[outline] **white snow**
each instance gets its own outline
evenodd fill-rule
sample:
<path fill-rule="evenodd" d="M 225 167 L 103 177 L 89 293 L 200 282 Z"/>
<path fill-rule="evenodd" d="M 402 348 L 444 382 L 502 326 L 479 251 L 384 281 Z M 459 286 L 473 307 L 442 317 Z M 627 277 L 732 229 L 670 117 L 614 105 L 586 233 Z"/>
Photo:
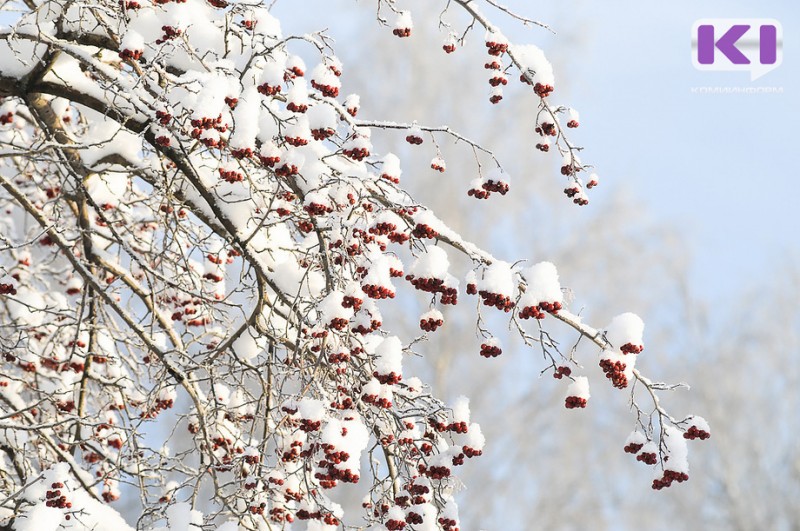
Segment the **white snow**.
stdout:
<path fill-rule="evenodd" d="M 469 400 L 466 396 L 460 395 L 462 396 L 457 397 L 453 405 L 452 412 L 454 422 L 463 422 L 469 424 L 470 420 L 470 415 Z"/>
<path fill-rule="evenodd" d="M 639 444 L 643 445 L 647 443 L 647 438 L 642 432 L 638 431 L 633 431 L 628 437 L 625 442 L 625 446 L 632 444 Z"/>
<path fill-rule="evenodd" d="M 321 400 L 304 397 L 297 402 L 298 413 L 301 418 L 315 422 L 323 420 L 325 416 L 326 408 L 325 404 Z"/>
<path fill-rule="evenodd" d="M 688 447 L 687 442 L 681 431 L 676 428 L 671 426 L 664 427 L 664 443 L 667 448 L 667 453 L 669 460 L 664 463 L 665 469 L 677 472 L 688 473 L 689 469 L 688 460 Z"/>
<path fill-rule="evenodd" d="M 608 341 L 615 349 L 619 350 L 622 346 L 627 344 L 638 345 L 643 345 L 643 339 L 644 323 L 640 317 L 633 313 L 624 313 L 614 318 L 606 330 L 606 337 Z"/>
<path fill-rule="evenodd" d="M 574 380 L 568 387 L 566 397 L 576 397 L 580 398 L 589 399 L 591 395 L 590 396 L 589 382 L 587 377 L 583 376 L 577 376 Z"/>
<path fill-rule="evenodd" d="M 520 65 L 523 72 L 527 72 L 532 78 L 534 84 L 539 83 L 546 85 L 554 86 L 555 83 L 552 65 L 546 57 L 543 51 L 535 45 L 530 44 L 521 46 L 517 45 L 510 46 L 510 52 Z"/>
<path fill-rule="evenodd" d="M 402 343 L 398 337 L 394 336 L 389 336 L 380 343 L 375 350 L 375 367 L 377 372 L 382 375 L 387 375 L 393 372 L 398 375 L 402 375 L 402 366 L 403 348 Z"/>
<path fill-rule="evenodd" d="M 563 294 L 560 284 L 557 269 L 553 263 L 545 261 L 546 262 L 540 262 L 524 270 L 523 275 L 527 283 L 526 290 L 521 304 L 524 306 L 535 306 L 542 302 L 563 302 Z"/>
<path fill-rule="evenodd" d="M 413 29 L 413 22 L 412 17 L 410 11 L 405 10 L 398 12 L 394 28 L 399 29 Z"/>
<path fill-rule="evenodd" d="M 416 277 L 421 278 L 434 278 L 443 279 L 447 276 L 450 265 L 447 253 L 439 247 L 432 245 L 425 245 L 424 252 L 420 253 L 411 268 L 410 273 Z"/>
<path fill-rule="evenodd" d="M 515 288 L 514 275 L 510 264 L 503 261 L 496 261 L 487 267 L 484 273 L 483 278 L 478 281 L 478 288 L 479 290 L 511 297 L 514 295 Z"/>

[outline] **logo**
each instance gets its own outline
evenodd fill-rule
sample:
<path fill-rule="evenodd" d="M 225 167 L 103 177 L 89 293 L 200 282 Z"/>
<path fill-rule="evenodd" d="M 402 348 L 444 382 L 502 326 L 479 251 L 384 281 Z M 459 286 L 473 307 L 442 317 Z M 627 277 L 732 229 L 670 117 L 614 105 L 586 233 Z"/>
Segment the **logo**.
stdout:
<path fill-rule="evenodd" d="M 695 22 L 692 32 L 692 59 L 694 67 L 699 70 L 722 71 L 749 71 L 752 82 L 778 67 L 782 63 L 783 55 L 782 47 L 783 43 L 782 27 L 778 21 L 773 19 L 703 19 Z"/>

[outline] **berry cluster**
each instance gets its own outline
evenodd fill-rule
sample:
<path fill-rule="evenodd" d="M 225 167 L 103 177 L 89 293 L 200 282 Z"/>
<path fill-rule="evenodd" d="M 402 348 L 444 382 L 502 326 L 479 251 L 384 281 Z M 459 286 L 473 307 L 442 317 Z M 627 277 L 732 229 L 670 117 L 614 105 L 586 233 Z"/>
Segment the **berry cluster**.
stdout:
<path fill-rule="evenodd" d="M 314 140 L 321 141 L 325 140 L 329 138 L 335 134 L 335 130 L 331 128 L 316 128 L 311 130 L 312 136 Z"/>
<path fill-rule="evenodd" d="M 566 366 L 561 366 L 557 367 L 553 375 L 553 377 L 557 379 L 561 379 L 566 376 L 566 378 L 570 376 L 572 372 L 570 368 Z"/>
<path fill-rule="evenodd" d="M 281 159 L 279 155 L 272 153 L 268 154 L 260 153 L 258 156 L 259 161 L 265 166 L 270 167 L 274 167 L 278 163 L 279 163 Z"/>
<path fill-rule="evenodd" d="M 0 115 L 0 124 L 4 125 L 8 125 L 12 123 L 13 121 L 13 112 L 7 112 L 7 113 Z"/>
<path fill-rule="evenodd" d="M 459 531 L 456 521 L 452 519 L 444 517 L 440 517 L 437 521 L 442 527 L 443 531 Z"/>
<path fill-rule="evenodd" d="M 504 195 L 508 192 L 509 188 L 509 184 L 501 181 L 495 181 L 491 179 L 487 179 L 487 181 L 481 185 L 483 189 L 488 192 L 496 192 Z"/>
<path fill-rule="evenodd" d="M 335 526 L 339 526 L 339 520 L 333 515 L 328 513 L 324 514 L 320 511 L 309 512 L 308 510 L 304 509 L 299 509 L 296 514 L 298 519 L 303 520 L 319 520 L 328 525 Z"/>
<path fill-rule="evenodd" d="M 565 407 L 568 409 L 581 408 L 585 408 L 587 404 L 587 399 L 575 396 L 570 396 L 565 399 Z"/>
<path fill-rule="evenodd" d="M 426 332 L 433 332 L 437 330 L 444 323 L 443 319 L 436 319 L 432 318 L 422 319 L 420 320 L 419 325 L 422 330 Z"/>
<path fill-rule="evenodd" d="M 511 311 L 516 306 L 509 296 L 490 292 L 486 290 L 480 290 L 478 293 L 482 300 L 483 304 L 490 307 L 494 307 L 505 312 Z"/>
<path fill-rule="evenodd" d="M 487 53 L 492 56 L 500 56 L 507 51 L 508 47 L 508 42 L 498 42 L 490 40 L 487 40 L 485 44 L 487 48 Z"/>
<path fill-rule="evenodd" d="M 357 333 L 362 335 L 366 335 L 377 330 L 382 326 L 382 322 L 375 320 L 371 320 L 368 327 L 366 327 L 361 324 L 359 324 L 351 329 L 352 333 Z"/>
<path fill-rule="evenodd" d="M 390 385 L 394 385 L 398 383 L 402 380 L 402 376 L 394 372 L 390 372 L 389 374 L 381 374 L 374 370 L 373 375 L 381 384 Z"/>
<path fill-rule="evenodd" d="M 228 128 L 226 124 L 222 124 L 222 114 L 215 118 L 204 117 L 199 119 L 194 119 L 190 122 L 193 128 L 191 135 L 194 138 L 200 139 L 201 142 L 208 147 L 222 146 L 223 142 L 210 137 L 202 137 L 204 131 L 215 130 L 220 133 L 226 132 Z"/>
<path fill-rule="evenodd" d="M 539 97 L 544 98 L 549 96 L 553 92 L 554 88 L 552 85 L 544 84 L 537 82 L 534 86 L 534 91 Z"/>
<path fill-rule="evenodd" d="M 688 474 L 682 472 L 678 472 L 669 470 L 665 470 L 663 475 L 661 479 L 657 479 L 653 480 L 652 488 L 655 490 L 660 490 L 667 487 L 671 486 L 674 481 L 680 483 L 688 480 L 689 478 Z"/>
<path fill-rule="evenodd" d="M 432 169 L 441 173 L 445 172 L 446 168 L 446 166 L 442 158 L 436 157 L 431 162 L 431 169 Z"/>
<path fill-rule="evenodd" d="M 631 442 L 623 448 L 626 453 L 634 454 L 638 454 L 644 445 L 641 443 L 635 443 Z"/>
<path fill-rule="evenodd" d="M 641 452 L 636 457 L 637 461 L 643 462 L 648 465 L 655 465 L 657 462 L 657 457 L 656 453 L 652 452 Z"/>
<path fill-rule="evenodd" d="M 411 28 L 395 28 L 393 31 L 393 35 L 402 38 L 410 37 L 411 33 Z"/>
<path fill-rule="evenodd" d="M 361 285 L 363 291 L 372 299 L 391 299 L 395 297 L 395 293 L 386 287 L 372 284 Z"/>
<path fill-rule="evenodd" d="M 619 348 L 623 354 L 637 354 L 641 353 L 643 349 L 643 345 L 634 345 L 631 343 L 627 343 Z"/>
<path fill-rule="evenodd" d="M 693 440 L 697 439 L 704 440 L 710 438 L 710 433 L 693 425 L 682 435 L 686 439 Z"/>
<path fill-rule="evenodd" d="M 308 109 L 308 104 L 300 104 L 293 102 L 289 102 L 286 107 L 289 111 L 297 113 L 305 113 Z"/>
<path fill-rule="evenodd" d="M 221 178 L 227 182 L 232 183 L 242 182 L 244 179 L 244 177 L 241 173 L 234 170 L 227 170 L 223 168 L 219 168 L 218 171 Z"/>
<path fill-rule="evenodd" d="M 463 446 L 462 451 L 464 455 L 469 458 L 481 456 L 482 454 L 482 450 L 477 449 L 467 446 Z"/>
<path fill-rule="evenodd" d="M 340 469 L 335 466 L 348 460 L 350 455 L 342 451 L 335 451 L 335 446 L 328 444 L 321 445 L 326 456 L 317 464 L 320 468 L 325 469 L 325 473 L 320 471 L 315 474 L 315 478 L 320 480 L 320 485 L 324 488 L 332 488 L 336 486 L 339 481 L 346 483 L 357 483 L 361 477 L 349 469 Z"/>
<path fill-rule="evenodd" d="M 350 149 L 344 149 L 343 154 L 349 158 L 356 161 L 361 161 L 370 155 L 369 150 L 363 147 L 354 147 Z"/>
<path fill-rule="evenodd" d="M 535 128 L 535 132 L 542 136 L 557 136 L 557 131 L 556 127 L 554 123 L 544 121 Z"/>
<path fill-rule="evenodd" d="M 442 47 L 445 52 L 449 54 L 455 52 L 456 48 L 456 44 L 444 44 Z"/>
<path fill-rule="evenodd" d="M 418 290 L 435 294 L 439 292 L 442 296 L 441 300 L 442 304 L 457 304 L 457 291 L 455 288 L 444 286 L 444 279 L 434 278 L 428 278 L 422 277 L 418 278 L 410 274 L 404 278 L 408 281 Z"/>
<path fill-rule="evenodd" d="M 285 136 L 284 139 L 286 143 L 294 147 L 300 147 L 304 146 L 308 144 L 309 140 L 300 136 Z"/>
<path fill-rule="evenodd" d="M 424 142 L 422 137 L 415 134 L 410 134 L 406 136 L 406 141 L 411 144 L 414 145 L 420 145 Z"/>
<path fill-rule="evenodd" d="M 397 226 L 393 223 L 386 221 L 381 221 L 376 223 L 367 231 L 371 234 L 376 234 L 380 236 L 385 236 L 397 230 Z"/>
<path fill-rule="evenodd" d="M 508 82 L 507 77 L 501 71 L 497 70 L 492 76 L 489 80 L 489 84 L 493 87 L 497 87 L 501 85 L 505 86 Z"/>
<path fill-rule="evenodd" d="M 173 27 L 173 26 L 166 25 L 161 28 L 164 34 L 161 38 L 154 41 L 159 45 L 168 41 L 176 38 L 182 35 L 182 30 Z"/>
<path fill-rule="evenodd" d="M 143 52 L 142 50 L 136 50 L 124 49 L 118 53 L 122 60 L 138 61 L 142 58 Z"/>
<path fill-rule="evenodd" d="M 626 388 L 628 384 L 628 380 L 624 372 L 627 368 L 626 364 L 620 361 L 613 361 L 607 358 L 605 358 L 600 360 L 599 365 L 602 369 L 606 377 L 611 380 L 612 384 L 615 388 L 622 389 Z"/>
<path fill-rule="evenodd" d="M 563 190 L 566 196 L 573 199 L 573 203 L 582 206 L 588 204 L 588 200 L 581 190 L 580 185 L 574 183 Z M 574 173 L 575 166 L 571 165 L 566 165 L 561 167 L 561 173 L 565 175 L 570 175 Z"/>
<path fill-rule="evenodd" d="M 341 307 L 347 308 L 351 308 L 355 311 L 359 311 L 363 303 L 362 299 L 356 297 L 345 295 L 342 300 Z"/>
<path fill-rule="evenodd" d="M 346 352 L 340 352 L 338 353 L 329 354 L 328 359 L 329 363 L 333 364 L 346 363 L 350 360 L 350 354 Z"/>
<path fill-rule="evenodd" d="M 231 152 L 232 157 L 239 160 L 244 159 L 248 159 L 253 156 L 253 152 L 252 148 L 241 148 L 237 149 L 232 149 Z"/>
<path fill-rule="evenodd" d="M 529 306 L 523 307 L 518 316 L 522 319 L 534 318 L 541 321 L 545 316 L 545 312 L 553 314 L 557 314 L 562 308 L 561 302 L 556 301 L 552 303 L 546 302 L 541 302 L 535 306 Z"/>
<path fill-rule="evenodd" d="M 311 80 L 311 86 L 319 91 L 326 97 L 334 98 L 338 97 L 339 93 L 339 87 L 334 86 L 316 82 L 315 80 Z"/>
<path fill-rule="evenodd" d="M 487 358 L 493 358 L 498 356 L 503 353 L 499 346 L 487 343 L 483 343 L 481 346 L 480 355 Z"/>
<path fill-rule="evenodd" d="M 398 177 L 393 176 L 387 173 L 381 173 L 381 178 L 386 180 L 395 184 L 399 184 L 400 181 Z M 407 139 L 408 141 L 408 136 Z"/>
<path fill-rule="evenodd" d="M 65 495 L 63 495 L 61 490 L 66 486 L 61 482 L 55 482 L 51 484 L 50 489 L 46 493 L 46 506 L 48 507 L 64 509 L 72 509 L 72 503 L 68 501 Z M 70 518 L 68 514 L 66 518 Z"/>
<path fill-rule="evenodd" d="M 146 419 L 152 419 L 156 417 L 161 411 L 172 408 L 174 404 L 174 400 L 171 398 L 158 398 L 153 407 L 150 409 L 141 413 L 141 418 Z"/>
<path fill-rule="evenodd" d="M 281 92 L 281 86 L 272 86 L 267 83 L 263 83 L 257 87 L 257 91 L 262 94 L 268 96 L 275 96 Z M 312 83 L 313 86 L 313 80 Z"/>
<path fill-rule="evenodd" d="M 385 398 L 380 398 L 376 395 L 368 395 L 364 394 L 361 398 L 363 402 L 382 408 L 387 409 L 392 409 L 392 403 L 389 399 Z"/>
<path fill-rule="evenodd" d="M 302 208 L 310 215 L 315 216 L 321 216 L 332 212 L 333 210 L 331 207 L 320 203 L 312 202 Z"/>
<path fill-rule="evenodd" d="M 293 164 L 286 163 L 281 166 L 275 169 L 275 175 L 282 177 L 289 177 L 295 175 L 299 173 L 297 166 Z M 279 157 L 277 160 L 280 161 Z"/>
<path fill-rule="evenodd" d="M 467 195 L 471 197 L 475 197 L 477 199 L 487 199 L 491 194 L 491 192 L 482 188 L 473 188 L 468 189 Z"/>
<path fill-rule="evenodd" d="M 333 329 L 341 331 L 345 329 L 348 323 L 348 319 L 338 317 L 330 320 L 328 326 Z"/>
<path fill-rule="evenodd" d="M 433 466 L 427 467 L 421 463 L 418 468 L 419 472 L 432 479 L 439 480 L 445 479 L 451 475 L 451 469 L 445 466 Z"/>
<path fill-rule="evenodd" d="M 249 512 L 254 515 L 263 515 L 266 507 L 266 503 L 265 502 L 261 502 L 258 506 L 250 506 L 249 508 Z"/>
<path fill-rule="evenodd" d="M 15 288 L 13 284 L 0 283 L 0 294 L 8 294 L 15 295 L 17 294 L 17 290 Z"/>
<path fill-rule="evenodd" d="M 568 121 L 567 126 L 569 128 L 575 128 L 579 127 L 579 123 L 577 120 L 573 119 Z"/>
<path fill-rule="evenodd" d="M 418 223 L 413 230 L 412 233 L 413 236 L 420 239 L 424 238 L 433 239 L 439 236 L 438 232 L 428 225 L 423 223 Z"/>

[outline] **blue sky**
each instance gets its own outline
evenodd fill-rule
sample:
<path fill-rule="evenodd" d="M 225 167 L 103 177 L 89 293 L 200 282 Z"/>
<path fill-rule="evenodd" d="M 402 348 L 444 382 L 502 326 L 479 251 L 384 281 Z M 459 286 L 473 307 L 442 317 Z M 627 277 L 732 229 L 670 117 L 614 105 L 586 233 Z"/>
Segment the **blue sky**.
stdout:
<path fill-rule="evenodd" d="M 555 70 L 570 75 L 566 100 L 582 111 L 582 142 L 587 148 L 586 155 L 600 170 L 605 182 L 629 189 L 656 218 L 676 224 L 693 251 L 692 289 L 714 302 L 726 303 L 741 295 L 739 288 L 769 277 L 789 258 L 800 259 L 800 247 L 796 233 L 800 226 L 800 210 L 795 203 L 794 182 L 795 168 L 791 139 L 796 137 L 800 121 L 798 57 L 800 50 L 800 9 L 797 2 L 681 1 L 659 4 L 626 1 L 537 3 L 535 9 L 528 2 L 514 1 L 507 4 L 553 25 L 559 34 L 546 40 L 554 47 L 566 40 L 580 52 L 560 56 Z M 782 23 L 785 43 L 783 65 L 754 82 L 743 72 L 707 72 L 695 70 L 691 61 L 691 28 L 698 18 L 775 18 Z M 777 87 L 784 91 L 779 94 L 692 94 L 692 87 L 733 87 Z"/>

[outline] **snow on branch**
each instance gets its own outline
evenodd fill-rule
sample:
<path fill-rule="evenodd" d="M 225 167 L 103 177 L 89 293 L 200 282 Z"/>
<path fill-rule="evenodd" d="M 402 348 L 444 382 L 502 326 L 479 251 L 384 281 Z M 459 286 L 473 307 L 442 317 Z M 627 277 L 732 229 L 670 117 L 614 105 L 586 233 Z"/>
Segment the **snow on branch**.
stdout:
<path fill-rule="evenodd" d="M 499 312 L 525 345 L 540 348 L 548 371 L 565 385 L 566 409 L 591 409 L 590 375 L 583 374 L 576 343 L 585 337 L 598 348 L 597 360 L 611 386 L 628 390 L 636 427 L 623 448 L 656 469 L 655 490 L 688 479 L 687 440 L 708 439 L 711 430 L 701 417 L 675 418 L 662 404 L 660 394 L 683 386 L 651 382 L 634 365 L 644 349 L 644 322 L 627 312 L 598 330 L 570 311 L 555 264 L 502 261 L 454 230 L 405 190 L 404 161 L 372 139 L 373 130 L 399 135 L 439 173 L 448 169 L 437 145 L 446 138 L 475 158 L 475 176 L 458 191 L 478 200 L 475 209 L 492 207 L 491 196 L 513 193 L 511 178 L 492 151 L 448 126 L 360 118 L 361 98 L 345 92 L 347 74 L 326 34 L 286 35 L 268 7 L 224 0 L 108 0 L 93 2 L 49 0 L 26 6 L 0 35 L 0 205 L 5 210 L 0 241 L 0 524 L 16 529 L 129 528 L 113 505 L 122 496 L 138 497 L 144 506 L 136 524 L 151 529 L 260 529 L 306 521 L 316 529 L 334 529 L 357 518 L 376 529 L 458 529 L 457 471 L 491 449 L 464 396 L 447 405 L 406 366 L 416 344 L 447 324 L 444 309 L 475 295 L 480 355 L 494 359 L 514 337 L 493 337 L 484 326 L 487 312 Z M 576 110 L 550 102 L 557 88 L 551 65 L 539 47 L 511 43 L 472 0 L 442 2 L 443 52 L 454 53 L 470 31 L 484 30 L 491 104 L 499 104 L 509 80 L 526 84 L 536 110 L 537 149 L 559 155 L 566 196 L 582 206 L 599 179 L 580 160 L 567 131 L 580 126 Z M 413 13 L 379 0 L 377 18 L 402 40 L 414 32 Z M 420 336 L 402 339 L 396 332 L 408 312 L 396 296 L 414 290 L 430 304 L 424 314 L 411 318 Z M 344 507 L 334 502 L 338 485 L 365 484 L 362 507 Z M 577 339 L 572 351 L 564 351 L 543 325 L 560 320 Z M 471 20 L 464 29 L 443 21 L 451 6 L 463 8 Z M 523 24 L 548 28 L 491 0 L 488 7 Z M 456 255 L 471 259 L 470 271 L 455 271 Z"/>

